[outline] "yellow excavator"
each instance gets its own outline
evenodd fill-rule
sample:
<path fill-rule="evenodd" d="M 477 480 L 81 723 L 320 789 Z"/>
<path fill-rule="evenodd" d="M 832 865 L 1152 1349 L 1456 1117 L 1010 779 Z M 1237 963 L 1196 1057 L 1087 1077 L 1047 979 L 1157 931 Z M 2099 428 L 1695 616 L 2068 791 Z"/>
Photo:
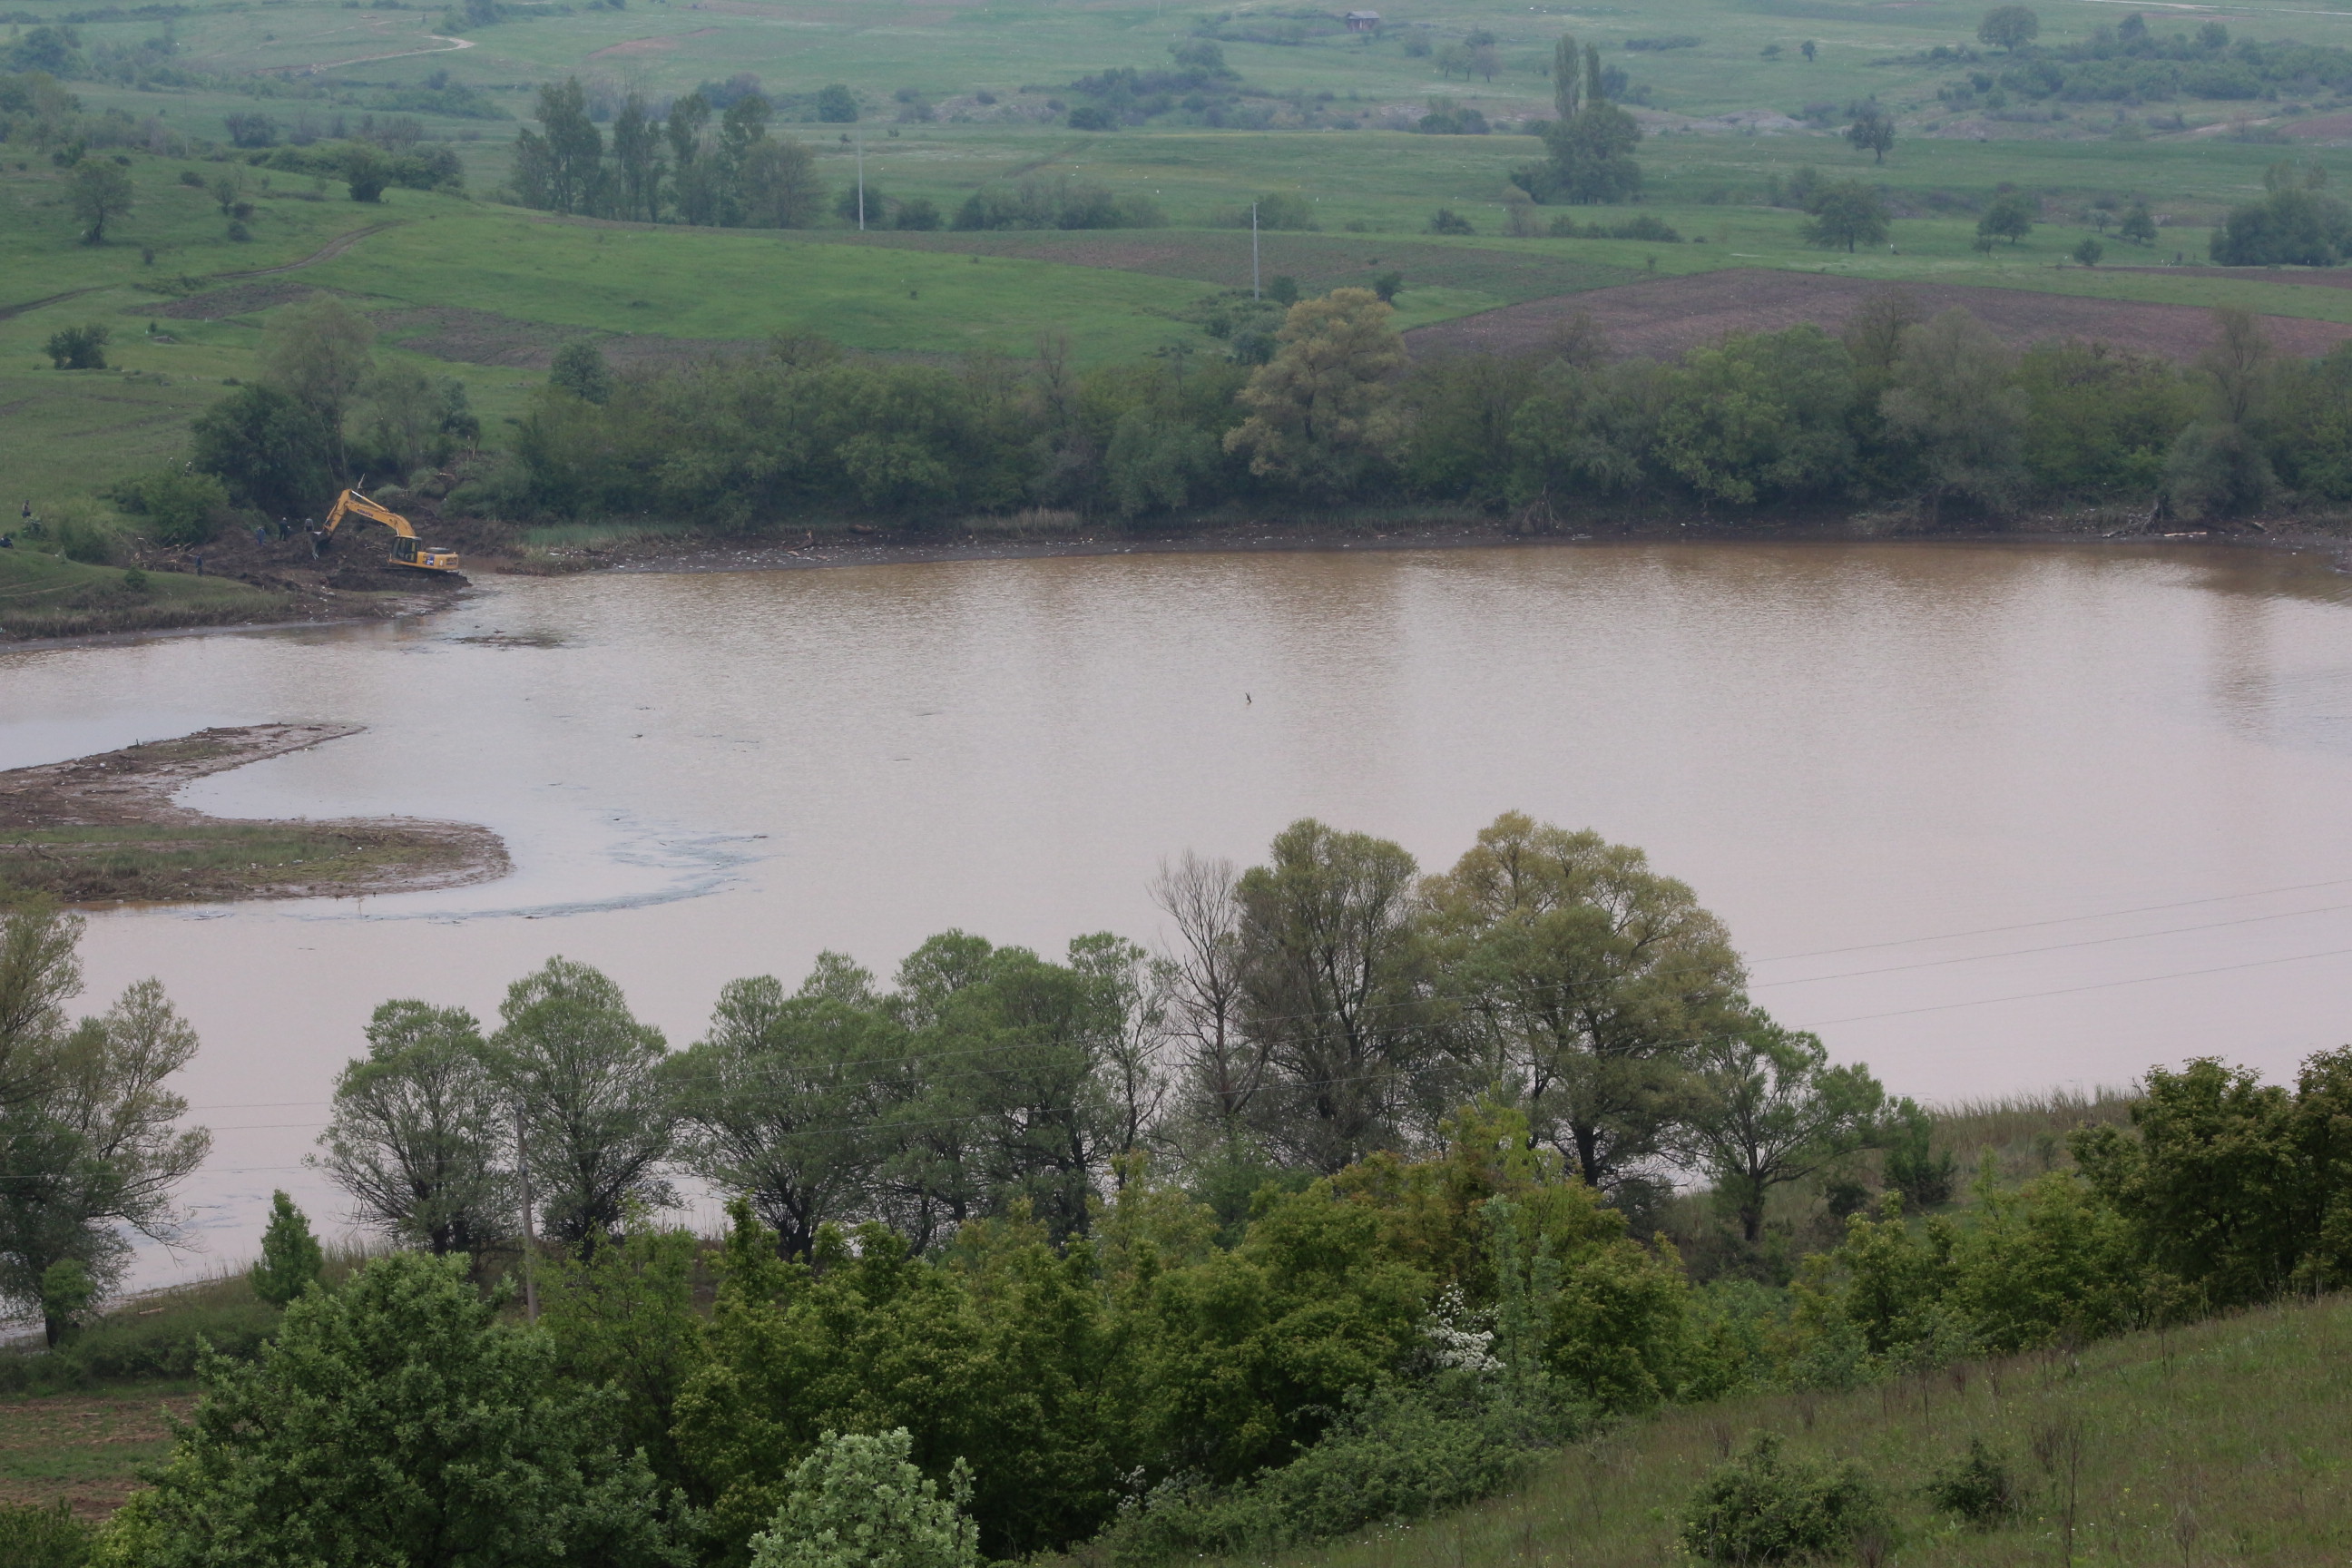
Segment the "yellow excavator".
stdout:
<path fill-rule="evenodd" d="M 391 565 L 427 572 L 457 574 L 460 561 L 457 552 L 423 546 L 406 519 L 362 495 L 356 488 L 344 489 L 327 517 L 320 534 L 321 546 L 331 541 L 341 522 L 347 517 L 358 517 L 383 523 L 394 532 L 390 559 Z"/>

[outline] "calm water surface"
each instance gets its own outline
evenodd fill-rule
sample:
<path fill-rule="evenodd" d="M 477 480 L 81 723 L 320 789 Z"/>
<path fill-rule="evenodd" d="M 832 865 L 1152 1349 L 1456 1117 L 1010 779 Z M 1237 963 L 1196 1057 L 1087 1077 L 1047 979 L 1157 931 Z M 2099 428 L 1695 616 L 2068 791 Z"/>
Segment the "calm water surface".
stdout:
<path fill-rule="evenodd" d="M 492 1014 L 505 984 L 556 952 L 605 967 L 677 1044 L 696 1037 L 724 980 L 770 971 L 794 980 L 828 946 L 885 972 L 923 936 L 953 925 L 1051 951 L 1087 930 L 1157 935 L 1144 888 L 1160 857 L 1189 847 L 1247 861 L 1302 814 L 1395 837 L 1435 868 L 1507 808 L 1636 842 L 1729 921 L 1767 1006 L 1923 1099 L 2126 1081 L 2149 1064 L 2214 1052 L 2283 1074 L 2304 1054 L 2352 1037 L 2352 591 L 2333 573 L 2279 558 L 2134 550 L 1749 545 L 1116 557 L 765 573 L 509 580 L 425 623 L 0 655 L 0 767 L 48 761 L 213 725 L 304 719 L 364 721 L 366 734 L 205 783 L 183 798 L 226 816 L 401 814 L 484 821 L 508 836 L 519 874 L 463 892 L 95 917 L 86 948 L 93 1003 L 142 975 L 160 974 L 205 1041 L 185 1089 L 217 1142 L 195 1189 L 217 1258 L 248 1250 L 272 1186 L 332 1215 L 337 1197 L 299 1164 L 373 1005 L 411 994 Z M 209 1264 L 149 1258 L 147 1278 Z M 551 646 L 467 643 L 494 633 Z"/>

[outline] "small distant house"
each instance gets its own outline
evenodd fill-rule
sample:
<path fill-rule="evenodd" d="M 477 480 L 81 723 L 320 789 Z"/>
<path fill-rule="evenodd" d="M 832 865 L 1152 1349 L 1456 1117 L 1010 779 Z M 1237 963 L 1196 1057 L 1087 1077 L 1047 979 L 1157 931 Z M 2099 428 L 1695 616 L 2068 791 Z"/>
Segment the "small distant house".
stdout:
<path fill-rule="evenodd" d="M 1355 10 L 1345 13 L 1344 21 L 1349 31 L 1355 33 L 1372 33 L 1378 31 L 1381 21 L 1381 16 L 1377 11 Z"/>

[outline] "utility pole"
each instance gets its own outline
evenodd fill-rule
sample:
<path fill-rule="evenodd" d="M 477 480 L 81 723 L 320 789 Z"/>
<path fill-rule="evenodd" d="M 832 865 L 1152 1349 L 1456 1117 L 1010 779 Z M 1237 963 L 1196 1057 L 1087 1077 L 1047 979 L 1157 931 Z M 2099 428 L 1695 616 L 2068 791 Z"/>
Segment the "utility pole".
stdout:
<path fill-rule="evenodd" d="M 522 1219 L 524 1244 L 522 1263 L 527 1321 L 535 1324 L 538 1315 L 533 1258 L 536 1247 L 533 1198 L 530 1178 L 525 1137 L 523 1107 L 518 1100 L 513 1108 L 517 1142 L 518 1166 L 520 1178 Z"/>
<path fill-rule="evenodd" d="M 1253 265 L 1253 300 L 1261 298 L 1260 288 L 1259 231 L 1258 226 L 1258 204 L 1254 200 L 1251 208 L 1252 256 Z"/>
<path fill-rule="evenodd" d="M 857 215 L 859 231 L 864 232 L 866 228 L 866 214 L 863 173 L 863 138 L 861 126 L 857 133 L 856 145 Z"/>

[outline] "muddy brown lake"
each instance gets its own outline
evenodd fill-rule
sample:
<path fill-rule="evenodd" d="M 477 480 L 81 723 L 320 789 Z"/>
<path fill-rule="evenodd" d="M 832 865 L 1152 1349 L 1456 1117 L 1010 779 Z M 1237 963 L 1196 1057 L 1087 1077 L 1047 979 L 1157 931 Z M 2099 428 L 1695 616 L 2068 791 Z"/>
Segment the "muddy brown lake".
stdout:
<path fill-rule="evenodd" d="M 2143 546 L 1593 544 L 1549 548 L 1106 556 L 793 571 L 495 579 L 457 608 L 415 622 L 0 654 L 0 767 L 47 762 L 222 724 L 352 721 L 365 732 L 203 781 L 179 799 L 218 816 L 415 816 L 486 824 L 506 839 L 515 874 L 479 887 L 368 899 L 103 912 L 89 921 L 87 1005 L 149 973 L 162 977 L 205 1042 L 184 1089 L 217 1145 L 188 1194 L 206 1216 L 208 1255 L 143 1263 L 152 1279 L 248 1253 L 273 1186 L 336 1218 L 337 1196 L 300 1163 L 372 1007 L 415 995 L 492 1016 L 505 984 L 555 952 L 604 966 L 677 1045 L 697 1038 L 723 981 L 761 972 L 795 979 L 828 947 L 885 973 L 925 935 L 954 926 L 1052 952 L 1086 931 L 1157 936 L 1145 886 L 1161 858 L 1190 848 L 1249 862 L 1284 824 L 1307 814 L 1399 839 L 1434 869 L 1507 808 L 1639 844 L 1730 922 L 1763 1005 L 1923 1100 L 2126 1082 L 2150 1065 L 2215 1053 L 2278 1074 L 2352 1032 L 2352 583 L 2313 556 Z"/>

